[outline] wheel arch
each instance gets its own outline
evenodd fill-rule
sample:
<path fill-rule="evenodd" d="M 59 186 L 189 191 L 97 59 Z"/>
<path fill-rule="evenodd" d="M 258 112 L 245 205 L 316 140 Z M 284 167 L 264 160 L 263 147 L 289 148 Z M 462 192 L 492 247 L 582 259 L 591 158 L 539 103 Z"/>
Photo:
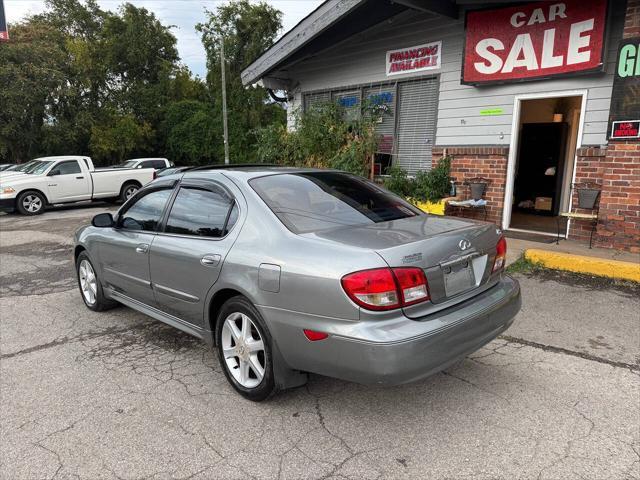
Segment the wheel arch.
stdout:
<path fill-rule="evenodd" d="M 86 248 L 82 245 L 76 245 L 74 249 L 74 264 L 77 264 L 77 261 L 80 254 L 84 251 L 86 251 Z"/>
<path fill-rule="evenodd" d="M 221 289 L 214 294 L 209 302 L 208 309 L 208 323 L 211 333 L 211 338 L 213 345 L 217 345 L 218 341 L 216 334 L 218 317 L 218 313 L 226 301 L 235 296 L 242 296 L 251 301 L 242 291 L 233 288 L 227 287 Z"/>
<path fill-rule="evenodd" d="M 37 188 L 25 188 L 17 193 L 15 199 L 15 203 L 17 207 L 18 198 L 22 195 L 29 192 L 34 192 L 38 193 L 43 196 L 47 205 L 50 205 L 50 202 L 45 192 Z"/>

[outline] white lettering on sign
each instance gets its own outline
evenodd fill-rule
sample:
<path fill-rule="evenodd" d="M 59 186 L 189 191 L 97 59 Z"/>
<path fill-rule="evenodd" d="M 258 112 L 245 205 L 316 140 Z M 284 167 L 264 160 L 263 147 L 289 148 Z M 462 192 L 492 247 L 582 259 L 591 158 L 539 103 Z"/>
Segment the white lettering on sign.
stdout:
<path fill-rule="evenodd" d="M 602 70 L 607 7 L 607 0 L 565 0 L 561 2 L 535 2 L 487 10 L 468 11 L 466 21 L 465 56 L 463 64 L 463 82 L 472 84 L 544 77 L 573 72 Z"/>

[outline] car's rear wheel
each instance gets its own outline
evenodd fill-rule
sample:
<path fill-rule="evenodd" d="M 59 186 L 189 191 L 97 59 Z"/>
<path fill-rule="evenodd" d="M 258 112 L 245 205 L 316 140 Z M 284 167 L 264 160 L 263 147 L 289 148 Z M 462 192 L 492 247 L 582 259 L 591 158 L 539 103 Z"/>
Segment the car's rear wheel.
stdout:
<path fill-rule="evenodd" d="M 274 381 L 271 343 L 271 337 L 264 321 L 259 313 L 251 303 L 244 297 L 236 296 L 227 301 L 220 310 L 217 321 L 218 356 L 223 369 L 228 380 L 237 392 L 246 398 L 255 401 L 261 401 L 267 398 L 274 390 Z"/>
<path fill-rule="evenodd" d="M 46 200 L 40 192 L 34 191 L 26 191 L 19 195 L 16 201 L 16 207 L 21 214 L 26 215 L 37 215 L 43 213 L 46 204 Z"/>
<path fill-rule="evenodd" d="M 136 194 L 140 188 L 139 184 L 133 183 L 126 183 L 122 188 L 121 190 L 120 199 L 122 202 L 126 202 L 130 198 Z"/>
<path fill-rule="evenodd" d="M 102 311 L 114 307 L 117 303 L 107 299 L 104 295 L 102 287 L 93 265 L 86 252 L 81 252 L 77 259 L 76 265 L 78 282 L 79 287 L 82 298 L 86 306 L 93 311 Z"/>

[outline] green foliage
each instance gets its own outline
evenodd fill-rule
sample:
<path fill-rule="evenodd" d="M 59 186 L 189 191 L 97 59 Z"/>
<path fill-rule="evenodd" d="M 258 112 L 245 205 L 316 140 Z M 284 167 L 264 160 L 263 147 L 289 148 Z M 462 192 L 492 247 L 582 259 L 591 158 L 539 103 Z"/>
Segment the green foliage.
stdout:
<path fill-rule="evenodd" d="M 166 120 L 167 150 L 169 157 L 178 164 L 193 165 L 214 163 L 223 161 L 223 157 L 218 154 L 222 147 L 221 124 L 221 118 L 213 114 L 205 103 L 191 100 L 186 100 L 174 103 L 167 109 Z"/>
<path fill-rule="evenodd" d="M 409 177 L 406 171 L 398 166 L 394 166 L 388 169 L 387 174 L 389 175 L 385 180 L 384 184 L 387 189 L 401 196 L 421 201 L 435 202 L 447 196 L 450 191 L 450 157 L 444 157 L 439 161 L 437 166 L 427 171 L 419 171 L 415 177 Z"/>
<path fill-rule="evenodd" d="M 281 105 L 273 103 L 265 88 L 258 86 L 244 87 L 240 77 L 242 70 L 254 60 L 274 42 L 281 27 L 282 13 L 263 2 L 253 3 L 246 0 L 238 0 L 220 6 L 214 11 L 207 11 L 207 21 L 196 26 L 201 33 L 203 44 L 206 50 L 208 67 L 207 84 L 210 92 L 212 92 L 210 110 L 222 117 L 220 54 L 220 43 L 224 38 L 226 84 L 229 133 L 229 148 L 232 162 L 254 162 L 258 160 L 256 149 L 258 129 L 271 124 L 285 125 L 286 113 Z M 216 157 L 223 158 L 223 144 L 217 142 Z M 220 126 L 219 138 L 223 137 Z"/>
<path fill-rule="evenodd" d="M 121 162 L 128 156 L 137 153 L 141 150 L 145 150 L 152 141 L 153 137 L 153 130 L 149 124 L 145 122 L 139 122 L 131 114 L 122 116 L 115 115 L 105 124 L 97 125 L 92 128 L 90 146 L 94 156 L 98 161 L 102 160 L 107 161 L 115 159 L 117 164 Z"/>
<path fill-rule="evenodd" d="M 365 116 L 361 119 L 353 122 L 344 121 L 344 110 L 334 102 L 317 105 L 305 112 L 297 115 L 295 129 L 288 132 L 284 126 L 272 125 L 258 131 L 258 143 L 257 152 L 260 159 L 264 162 L 298 166 L 339 169 L 367 177 L 370 166 L 370 159 L 377 147 L 378 137 L 375 133 L 373 118 Z"/>

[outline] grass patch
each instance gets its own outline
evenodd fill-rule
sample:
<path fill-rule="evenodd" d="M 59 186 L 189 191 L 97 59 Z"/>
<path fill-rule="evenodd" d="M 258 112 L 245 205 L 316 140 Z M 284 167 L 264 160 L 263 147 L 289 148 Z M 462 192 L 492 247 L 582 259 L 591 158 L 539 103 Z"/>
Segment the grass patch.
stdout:
<path fill-rule="evenodd" d="M 511 264 L 506 268 L 507 273 L 513 274 L 517 273 L 524 274 L 530 274 L 538 272 L 545 269 L 544 265 L 538 262 L 534 262 L 522 256 L 520 258 Z"/>

